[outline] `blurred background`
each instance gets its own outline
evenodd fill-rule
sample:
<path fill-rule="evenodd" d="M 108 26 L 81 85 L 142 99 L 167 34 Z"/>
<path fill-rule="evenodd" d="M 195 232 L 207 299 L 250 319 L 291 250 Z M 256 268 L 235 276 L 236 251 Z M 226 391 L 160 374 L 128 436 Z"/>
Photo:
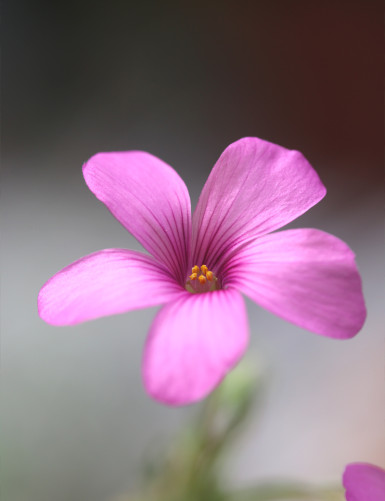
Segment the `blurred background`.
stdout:
<path fill-rule="evenodd" d="M 155 154 L 173 166 L 186 181 L 194 206 L 211 167 L 228 144 L 244 136 L 257 136 L 305 153 L 327 187 L 328 195 L 322 202 L 290 226 L 316 227 L 339 236 L 354 249 L 362 276 L 368 311 L 367 323 L 357 337 L 345 343 L 310 334 L 248 303 L 252 339 L 249 356 L 267 378 L 262 411 L 249 416 L 243 435 L 225 459 L 225 481 L 229 486 L 246 486 L 269 479 L 284 478 L 316 483 L 339 482 L 345 463 L 360 460 L 385 466 L 384 430 L 385 406 L 384 378 L 383 293 L 384 246 L 382 226 L 383 196 L 382 3 L 374 1 L 246 1 L 174 2 L 170 1 L 54 2 L 3 1 L 2 256 L 2 453 L 3 499 L 7 501 L 104 501 L 140 486 L 142 470 L 147 458 L 162 452 L 193 419 L 200 405 L 172 410 L 150 400 L 142 387 L 140 366 L 144 341 L 156 309 L 134 312 L 69 328 L 55 328 L 40 321 L 36 308 L 37 291 L 52 274 L 79 257 L 105 247 L 141 248 L 87 189 L 81 174 L 82 163 L 98 151 L 141 149 Z"/>

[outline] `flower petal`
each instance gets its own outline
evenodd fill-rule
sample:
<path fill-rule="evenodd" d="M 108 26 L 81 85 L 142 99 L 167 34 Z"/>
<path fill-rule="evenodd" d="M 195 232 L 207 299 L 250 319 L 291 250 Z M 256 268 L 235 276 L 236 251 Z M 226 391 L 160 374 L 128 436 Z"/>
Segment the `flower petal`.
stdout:
<path fill-rule="evenodd" d="M 198 294 L 189 294 L 163 307 L 154 321 L 146 343 L 143 366 L 144 381 L 148 392 L 157 400 L 172 405 L 182 405 L 191 403 L 203 398 L 216 387 L 231 368 L 238 362 L 245 350 L 248 342 L 248 328 L 246 311 L 242 296 L 235 290 L 230 289 Z"/>
<path fill-rule="evenodd" d="M 290 150 L 260 139 L 251 137 L 242 139 L 230 145 L 222 154 L 213 168 L 203 189 L 193 216 L 193 263 L 204 263 L 211 269 L 218 272 L 223 259 L 235 247 L 260 235 L 265 234 L 281 227 L 298 217 L 322 199 L 327 192 L 317 174 L 300 152 Z"/>
<path fill-rule="evenodd" d="M 224 271 L 224 283 L 239 289 L 260 305 L 281 317 L 302 327 L 319 334 L 336 338 L 348 338 L 354 336 L 363 325 L 366 315 L 360 277 L 354 259 L 354 254 L 344 242 L 329 234 L 313 229 L 294 229 L 268 235 L 259 238 L 235 254 L 228 262 Z"/>
<path fill-rule="evenodd" d="M 72 325 L 104 316 L 121 313 L 131 310 L 163 304 L 177 297 L 183 290 L 168 273 L 161 268 L 151 257 L 138 252 L 122 249 L 107 249 L 88 255 L 66 267 L 51 278 L 41 289 L 38 298 L 38 311 L 42 319 L 53 325 Z"/>
<path fill-rule="evenodd" d="M 377 466 L 365 463 L 352 463 L 347 465 L 343 477 L 343 484 L 346 490 L 346 501 L 385 501 L 385 471 Z"/>
<path fill-rule="evenodd" d="M 84 178 L 89 188 L 108 208 L 112 213 L 138 240 L 151 254 L 171 269 L 179 281 L 183 283 L 185 278 L 189 259 L 191 224 L 191 206 L 188 191 L 183 181 L 171 167 L 156 157 L 145 152 L 137 151 L 100 153 L 92 157 L 83 167 Z"/>

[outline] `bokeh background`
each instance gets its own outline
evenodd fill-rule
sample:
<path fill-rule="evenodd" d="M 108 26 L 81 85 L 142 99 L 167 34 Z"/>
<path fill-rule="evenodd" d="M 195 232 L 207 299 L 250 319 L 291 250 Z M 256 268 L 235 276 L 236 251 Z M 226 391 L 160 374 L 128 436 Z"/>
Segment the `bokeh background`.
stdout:
<path fill-rule="evenodd" d="M 383 257 L 382 38 L 382 3 L 374 1 L 245 1 L 173 2 L 169 1 L 55 2 L 3 1 L 2 260 L 2 458 L 3 494 L 5 501 L 104 501 L 140 485 L 143 463 L 166 446 L 189 424 L 199 406 L 171 410 L 150 400 L 142 387 L 140 368 L 144 340 L 156 309 L 135 312 L 70 328 L 57 328 L 44 324 L 37 315 L 36 299 L 39 288 L 56 271 L 85 254 L 107 247 L 141 248 L 87 189 L 81 174 L 82 163 L 97 151 L 144 149 L 171 163 L 187 183 L 194 206 L 210 169 L 223 149 L 231 142 L 245 136 L 258 136 L 305 153 L 328 189 L 327 198 L 290 226 L 316 227 L 340 236 L 356 251 L 369 313 L 366 325 L 358 337 L 346 342 L 329 340 L 294 327 L 248 302 L 252 340 L 249 357 L 267 375 L 263 411 L 250 416 L 244 433 L 225 461 L 226 484 L 243 487 L 264 479 L 285 478 L 317 483 L 338 482 L 345 464 L 359 459 L 385 466 L 384 417 Z"/>

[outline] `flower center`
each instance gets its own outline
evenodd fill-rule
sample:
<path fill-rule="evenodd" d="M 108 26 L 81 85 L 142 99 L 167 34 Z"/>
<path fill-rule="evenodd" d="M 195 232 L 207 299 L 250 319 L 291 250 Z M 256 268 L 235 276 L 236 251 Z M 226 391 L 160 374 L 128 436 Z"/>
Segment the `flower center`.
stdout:
<path fill-rule="evenodd" d="M 198 293 L 209 292 L 220 289 L 219 281 L 212 271 L 208 270 L 207 265 L 203 265 L 199 268 L 196 264 L 192 269 L 192 273 L 187 281 L 185 285 L 186 290 L 192 293 Z"/>

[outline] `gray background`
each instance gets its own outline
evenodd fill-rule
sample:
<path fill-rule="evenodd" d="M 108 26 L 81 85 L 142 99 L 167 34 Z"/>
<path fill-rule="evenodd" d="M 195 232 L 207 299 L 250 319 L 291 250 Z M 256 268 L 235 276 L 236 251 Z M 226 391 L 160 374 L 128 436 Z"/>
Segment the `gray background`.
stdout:
<path fill-rule="evenodd" d="M 98 151 L 144 149 L 162 158 L 179 172 L 188 185 L 194 206 L 207 176 L 221 151 L 232 141 L 252 134 L 303 152 L 318 171 L 329 192 L 325 200 L 290 226 L 316 227 L 340 236 L 355 250 L 362 276 L 369 317 L 361 334 L 344 343 L 312 335 L 248 303 L 252 336 L 249 358 L 266 374 L 267 388 L 262 414 L 250 416 L 247 429 L 226 459 L 227 483 L 248 486 L 257 480 L 283 477 L 313 482 L 338 481 L 345 464 L 359 459 L 385 466 L 383 426 L 384 418 L 383 270 L 382 201 L 382 22 L 380 3 L 363 1 L 289 2 L 166 2 L 56 3 L 23 1 L 3 3 L 3 46 L 2 299 L 2 454 L 3 498 L 7 501 L 103 501 L 139 485 L 142 465 L 190 423 L 199 406 L 171 410 L 150 400 L 142 387 L 140 369 L 143 344 L 156 308 L 108 318 L 71 328 L 55 328 L 41 322 L 36 312 L 36 299 L 39 288 L 56 271 L 85 254 L 107 247 L 141 248 L 86 188 L 81 173 L 82 162 Z"/>

